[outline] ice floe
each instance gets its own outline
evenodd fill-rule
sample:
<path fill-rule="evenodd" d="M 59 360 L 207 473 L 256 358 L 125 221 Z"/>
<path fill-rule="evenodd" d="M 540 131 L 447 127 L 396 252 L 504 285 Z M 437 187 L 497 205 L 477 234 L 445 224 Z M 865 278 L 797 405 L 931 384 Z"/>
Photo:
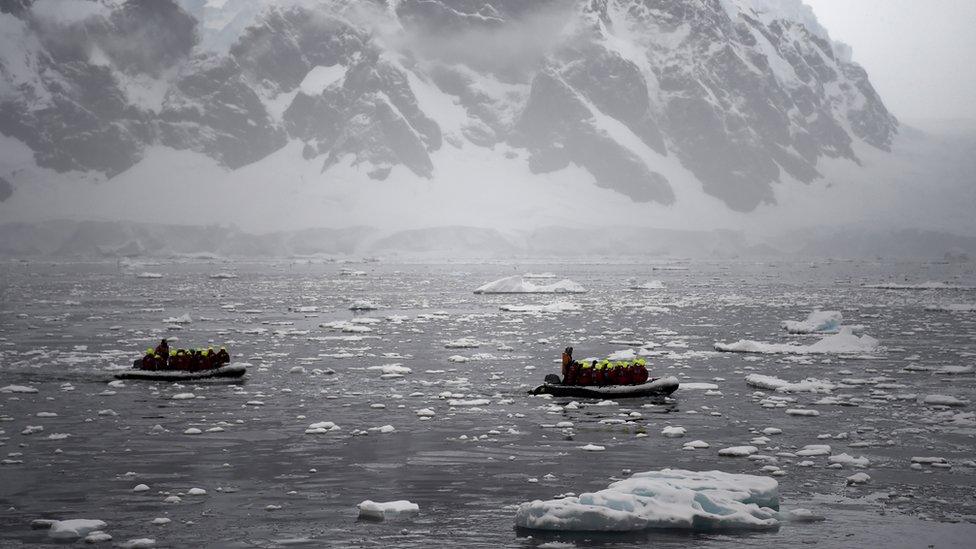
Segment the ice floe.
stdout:
<path fill-rule="evenodd" d="M 837 386 L 828 380 L 821 380 L 813 378 L 809 378 L 798 382 L 791 382 L 772 376 L 757 374 L 750 374 L 745 379 L 746 383 L 751 386 L 785 393 L 796 392 L 825 393 L 829 393 L 834 390 Z"/>
<path fill-rule="evenodd" d="M 783 328 L 790 333 L 795 334 L 828 333 L 835 333 L 839 331 L 843 317 L 841 311 L 835 311 L 813 310 L 804 321 L 797 321 L 787 320 L 782 323 Z"/>
<path fill-rule="evenodd" d="M 770 477 L 733 474 L 717 471 L 700 472 L 665 469 L 634 474 L 631 478 L 616 482 L 601 491 L 545 501 L 538 500 L 521 504 L 516 513 L 515 526 L 532 529 L 566 531 L 638 531 L 657 528 L 682 529 L 698 531 L 743 529 L 748 530 L 763 530 L 776 528 L 779 524 L 778 482 Z"/>
<path fill-rule="evenodd" d="M 718 342 L 714 345 L 715 350 L 722 352 L 753 353 L 766 354 L 845 354 L 870 353 L 878 350 L 879 346 L 878 340 L 867 335 L 859 336 L 854 335 L 849 327 L 842 327 L 838 333 L 826 336 L 821 340 L 809 345 L 801 345 L 790 343 L 767 343 L 751 340 L 741 340 L 730 344 Z"/>
<path fill-rule="evenodd" d="M 386 502 L 376 502 L 369 500 L 365 500 L 358 505 L 360 519 L 369 520 L 399 520 L 411 517 L 419 513 L 419 506 L 407 500 L 401 500 Z"/>
<path fill-rule="evenodd" d="M 577 283 L 568 279 L 564 279 L 550 284 L 536 283 L 531 280 L 519 275 L 515 275 L 497 280 L 486 284 L 473 291 L 477 294 L 531 293 L 585 293 L 587 290 Z"/>

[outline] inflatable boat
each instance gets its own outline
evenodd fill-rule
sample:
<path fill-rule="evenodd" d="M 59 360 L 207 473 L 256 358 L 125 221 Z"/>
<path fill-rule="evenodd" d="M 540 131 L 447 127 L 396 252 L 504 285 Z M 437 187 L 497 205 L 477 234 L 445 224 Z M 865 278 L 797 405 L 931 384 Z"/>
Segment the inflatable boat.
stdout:
<path fill-rule="evenodd" d="M 228 364 L 221 367 L 195 371 L 177 370 L 146 370 L 135 368 L 115 374 L 115 379 L 130 380 L 181 381 L 188 381 L 212 378 L 238 378 L 243 376 L 247 370 L 244 365 L 234 364 Z"/>
<path fill-rule="evenodd" d="M 679 388 L 679 380 L 673 376 L 659 378 L 653 378 L 642 384 L 636 385 L 613 385 L 593 386 L 567 385 L 547 382 L 530 391 L 530 394 L 536 395 L 547 394 L 559 397 L 594 398 L 598 399 L 650 397 L 658 397 L 670 395 Z"/>

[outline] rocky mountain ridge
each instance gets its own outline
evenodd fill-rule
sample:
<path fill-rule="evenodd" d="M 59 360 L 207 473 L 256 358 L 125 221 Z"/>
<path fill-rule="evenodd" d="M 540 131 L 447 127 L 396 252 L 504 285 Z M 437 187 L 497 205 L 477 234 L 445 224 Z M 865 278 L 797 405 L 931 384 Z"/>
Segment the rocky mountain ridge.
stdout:
<path fill-rule="evenodd" d="M 111 178 L 139 163 L 150 146 L 200 152 L 232 170 L 261 161 L 290 142 L 301 142 L 303 159 L 321 166 L 325 186 L 331 167 L 348 163 L 370 178 L 384 180 L 402 168 L 421 178 L 438 177 L 437 151 L 466 155 L 474 147 L 523 152 L 532 174 L 554 173 L 573 165 L 588 171 L 597 186 L 615 190 L 638 202 L 675 203 L 675 184 L 662 166 L 676 158 L 704 190 L 734 210 L 747 211 L 775 201 L 774 184 L 787 178 L 809 183 L 819 177 L 818 161 L 837 157 L 857 163 L 856 140 L 887 151 L 899 128 L 861 67 L 817 25 L 759 0 L 449 0 L 244 2 L 227 0 L 218 19 L 209 4 L 195 0 L 78 0 L 68 12 L 55 12 L 48 0 L 19 0 L 0 4 L 0 133 L 26 144 L 39 167 L 64 172 L 97 172 Z M 234 27 L 215 25 L 219 18 L 243 26 L 221 51 L 204 48 L 209 36 Z M 8 189 L 0 197 L 17 197 L 18 174 L 0 171 Z M 800 1 L 783 2 L 803 12 Z M 231 10 L 249 5 L 234 18 Z"/>

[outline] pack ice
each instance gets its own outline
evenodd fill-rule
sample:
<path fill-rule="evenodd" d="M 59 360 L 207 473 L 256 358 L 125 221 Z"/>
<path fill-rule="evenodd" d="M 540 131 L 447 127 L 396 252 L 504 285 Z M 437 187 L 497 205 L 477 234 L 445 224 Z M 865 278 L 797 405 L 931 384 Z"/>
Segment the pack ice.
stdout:
<path fill-rule="evenodd" d="M 519 275 L 515 275 L 497 280 L 486 284 L 478 288 L 473 292 L 477 294 L 533 293 L 586 293 L 587 290 L 577 283 L 568 279 L 564 279 L 550 284 L 536 283 Z"/>
<path fill-rule="evenodd" d="M 774 478 L 712 471 L 699 472 L 673 469 L 635 473 L 631 478 L 613 483 L 606 489 L 593 493 L 584 493 L 579 496 L 545 501 L 537 500 L 519 505 L 515 521 L 517 527 L 544 530 L 577 531 L 637 531 L 656 528 L 684 529 L 698 531 L 742 529 L 747 530 L 775 529 L 779 524 L 778 483 Z"/>
<path fill-rule="evenodd" d="M 838 333 L 826 336 L 821 340 L 809 345 L 800 345 L 789 343 L 768 343 L 750 340 L 740 340 L 734 343 L 726 343 L 716 342 L 714 346 L 715 350 L 722 352 L 755 353 L 766 354 L 836 354 L 869 353 L 878 349 L 878 340 L 867 335 L 855 336 L 849 327 L 841 327 Z"/>
<path fill-rule="evenodd" d="M 831 333 L 835 333 L 839 331 L 842 320 L 842 313 L 838 311 L 831 311 L 813 310 L 804 321 L 797 321 L 787 320 L 782 323 L 783 328 L 792 334 Z"/>

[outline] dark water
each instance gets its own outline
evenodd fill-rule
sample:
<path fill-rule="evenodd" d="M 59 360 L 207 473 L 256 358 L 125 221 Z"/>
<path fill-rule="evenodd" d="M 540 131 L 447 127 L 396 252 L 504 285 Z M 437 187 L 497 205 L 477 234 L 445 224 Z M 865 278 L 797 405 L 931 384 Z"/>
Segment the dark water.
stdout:
<path fill-rule="evenodd" d="M 105 520 L 115 543 L 138 537 L 154 538 L 160 546 L 283 546 L 533 547 L 545 543 L 622 547 L 691 545 L 873 547 L 970 547 L 976 532 L 974 405 L 950 408 L 922 405 L 918 399 L 932 393 L 973 400 L 974 375 L 937 373 L 942 366 L 972 366 L 976 360 L 976 313 L 927 310 L 926 305 L 976 304 L 976 292 L 963 289 L 907 291 L 864 288 L 871 283 L 940 281 L 963 286 L 976 285 L 974 265 L 903 263 L 716 263 L 412 264 L 233 263 L 197 261 L 153 265 L 7 263 L 0 266 L 0 385 L 31 385 L 35 394 L 0 394 L 0 546 L 48 543 L 45 531 L 29 529 L 33 518 L 88 518 Z M 828 520 L 810 524 L 786 523 L 776 532 L 745 534 L 646 533 L 610 536 L 533 534 L 514 530 L 514 509 L 520 502 L 597 489 L 632 472 L 666 467 L 760 474 L 779 468 L 782 506 L 811 509 Z M 648 341 L 652 375 L 676 375 L 684 382 L 715 383 L 721 393 L 680 389 L 669 402 L 621 401 L 608 407 L 525 395 L 547 373 L 555 372 L 561 347 L 572 344 L 586 357 L 637 347 L 610 341 Z M 172 345 L 227 344 L 236 360 L 252 364 L 243 383 L 172 384 L 130 381 L 110 388 L 111 374 L 165 335 L 179 340 Z M 786 336 L 779 322 L 802 319 L 814 307 L 843 311 L 846 324 L 859 324 L 884 347 L 865 356 L 723 355 L 712 350 L 715 341 L 753 340 L 810 344 L 821 336 Z M 545 271 L 575 280 L 591 291 L 573 296 L 478 296 L 470 292 L 485 282 L 519 272 Z M 759 404 L 765 398 L 743 380 L 750 372 L 796 381 L 810 376 L 842 384 L 829 395 L 796 393 L 788 407 L 817 409 L 819 417 L 799 417 Z M 405 498 L 420 505 L 421 515 L 405 522 L 358 522 L 356 504 Z M 828 469 L 826 457 L 778 457 L 809 444 L 830 444 L 834 452 L 869 458 L 866 469 Z M 718 457 L 718 448 L 748 444 L 767 426 L 784 430 L 759 447 L 769 461 Z M 557 301 L 576 303 L 580 313 L 520 314 L 499 311 L 502 304 L 547 304 Z M 952 467 L 911 469 L 911 456 L 943 456 Z M 371 332 L 344 332 L 318 325 L 354 318 Z M 626 291 L 631 278 L 663 281 L 664 290 Z M 334 421 L 341 430 L 319 435 L 304 434 L 309 423 Z M 392 364 L 411 369 L 397 379 L 367 367 Z M 845 478 L 861 470 L 872 478 L 865 486 L 848 487 Z M 355 300 L 370 300 L 380 309 L 354 314 L 348 308 Z M 462 336 L 477 339 L 479 348 L 444 348 Z M 670 425 L 687 428 L 685 438 L 664 438 L 660 431 Z M 174 331 L 162 320 L 185 314 L 193 320 Z M 712 445 L 707 449 L 684 451 L 681 444 L 698 438 Z M 489 404 L 451 407 L 449 400 L 487 399 Z M 811 404 L 832 395 L 852 406 Z M 603 452 L 580 451 L 587 442 L 607 447 Z M 135 278 L 143 270 L 164 274 L 158 279 Z M 238 278 L 210 279 L 210 273 L 233 272 Z M 365 276 L 343 276 L 341 269 L 365 270 Z M 421 408 L 435 411 L 428 421 L 416 415 Z M 207 490 L 204 496 L 186 495 L 193 486 Z M 173 520 L 164 526 L 150 524 L 158 516 Z M 456 354 L 472 359 L 459 364 L 447 360 Z M 172 494 L 183 494 L 179 503 L 163 502 Z M 44 431 L 22 434 L 28 426 L 42 426 Z M 368 431 L 389 424 L 395 432 Z M 142 482 L 151 490 L 132 492 Z"/>

